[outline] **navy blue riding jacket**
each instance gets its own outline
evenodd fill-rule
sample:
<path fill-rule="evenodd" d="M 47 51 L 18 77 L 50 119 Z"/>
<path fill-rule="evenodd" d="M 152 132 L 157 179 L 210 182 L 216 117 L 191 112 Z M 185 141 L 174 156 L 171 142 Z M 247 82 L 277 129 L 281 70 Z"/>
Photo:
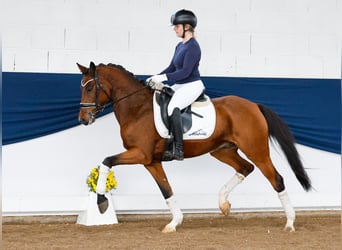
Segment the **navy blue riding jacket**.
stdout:
<path fill-rule="evenodd" d="M 201 57 L 201 50 L 199 45 L 196 39 L 192 38 L 183 44 L 183 42 L 178 43 L 175 49 L 174 55 L 170 64 L 167 68 L 163 70 L 160 74 L 166 74 L 168 80 L 172 83 L 180 84 L 200 80 L 200 73 L 198 68 Z"/>

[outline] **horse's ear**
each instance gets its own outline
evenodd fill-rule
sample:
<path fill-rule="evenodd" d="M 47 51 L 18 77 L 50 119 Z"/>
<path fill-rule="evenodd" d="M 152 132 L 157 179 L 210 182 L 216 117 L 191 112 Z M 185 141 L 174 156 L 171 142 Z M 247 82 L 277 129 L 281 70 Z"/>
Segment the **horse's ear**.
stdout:
<path fill-rule="evenodd" d="M 95 75 L 96 66 L 95 66 L 94 62 L 91 61 L 90 63 L 89 70 L 90 75 L 93 75 L 91 76 Z"/>
<path fill-rule="evenodd" d="M 78 63 L 76 63 L 82 74 L 84 74 L 84 75 L 88 73 L 89 69 L 84 66 L 83 66 Z"/>

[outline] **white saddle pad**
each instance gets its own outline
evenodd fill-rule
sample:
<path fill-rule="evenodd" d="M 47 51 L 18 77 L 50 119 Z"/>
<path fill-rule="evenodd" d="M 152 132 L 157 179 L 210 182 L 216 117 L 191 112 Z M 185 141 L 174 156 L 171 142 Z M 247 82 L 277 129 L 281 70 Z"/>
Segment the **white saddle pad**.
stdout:
<path fill-rule="evenodd" d="M 203 102 L 196 102 L 192 104 L 191 109 L 194 112 L 204 117 L 202 118 L 192 114 L 192 126 L 188 132 L 184 133 L 183 140 L 205 139 L 209 137 L 213 132 L 215 128 L 216 120 L 216 114 L 215 109 L 209 97 L 206 95 L 207 101 Z M 169 131 L 165 126 L 162 120 L 161 116 L 160 107 L 156 101 L 156 93 L 154 93 L 153 102 L 154 118 L 155 124 L 157 131 L 162 138 L 169 138 Z"/>

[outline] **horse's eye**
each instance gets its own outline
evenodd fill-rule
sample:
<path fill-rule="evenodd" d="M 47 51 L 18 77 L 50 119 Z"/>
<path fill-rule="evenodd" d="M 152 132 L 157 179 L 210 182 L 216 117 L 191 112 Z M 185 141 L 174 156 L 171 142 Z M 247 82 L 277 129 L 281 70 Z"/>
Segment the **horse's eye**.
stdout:
<path fill-rule="evenodd" d="M 86 89 L 87 92 L 91 92 L 93 89 L 94 85 L 90 86 L 89 85 Z"/>

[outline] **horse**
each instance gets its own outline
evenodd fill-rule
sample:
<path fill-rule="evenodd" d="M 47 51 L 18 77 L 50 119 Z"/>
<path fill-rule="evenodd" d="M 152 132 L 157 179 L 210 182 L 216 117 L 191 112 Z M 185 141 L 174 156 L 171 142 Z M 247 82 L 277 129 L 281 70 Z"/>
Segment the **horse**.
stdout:
<path fill-rule="evenodd" d="M 277 193 L 286 216 L 286 223 L 284 230 L 290 232 L 294 231 L 295 212 L 285 188 L 283 178 L 276 170 L 270 157 L 269 139 L 277 141 L 297 179 L 305 191 L 309 191 L 311 187 L 311 182 L 304 168 L 295 145 L 294 137 L 289 128 L 276 113 L 264 105 L 255 103 L 244 98 L 236 96 L 224 96 L 212 99 L 216 114 L 216 126 L 210 137 L 202 140 L 184 140 L 183 145 L 185 158 L 195 157 L 208 153 L 215 158 L 233 168 L 236 172 L 219 191 L 219 207 L 223 215 L 229 215 L 231 205 L 228 200 L 228 194 L 254 170 L 255 166 L 259 168 Z M 163 156 L 167 141 L 157 133 L 154 121 L 153 110 L 153 95 L 155 90 L 147 87 L 145 81 L 139 79 L 120 65 L 110 64 L 106 65 L 102 64 L 96 65 L 92 61 L 88 67 L 76 63 L 82 74 L 81 85 L 81 100 L 78 118 L 79 122 L 84 125 L 89 125 L 95 122 L 96 116 L 107 104 L 111 105 L 120 127 L 120 133 L 125 151 L 105 158 L 101 164 L 108 169 L 120 164 L 142 164 L 155 180 L 172 214 L 172 219 L 161 231 L 165 233 L 174 232 L 183 220 L 183 214 L 176 202 L 173 192 L 162 166 Z M 104 212 L 108 206 L 107 198 L 97 191 L 97 201 L 100 212 Z M 240 156 L 238 149 L 245 154 L 249 161 Z"/>

